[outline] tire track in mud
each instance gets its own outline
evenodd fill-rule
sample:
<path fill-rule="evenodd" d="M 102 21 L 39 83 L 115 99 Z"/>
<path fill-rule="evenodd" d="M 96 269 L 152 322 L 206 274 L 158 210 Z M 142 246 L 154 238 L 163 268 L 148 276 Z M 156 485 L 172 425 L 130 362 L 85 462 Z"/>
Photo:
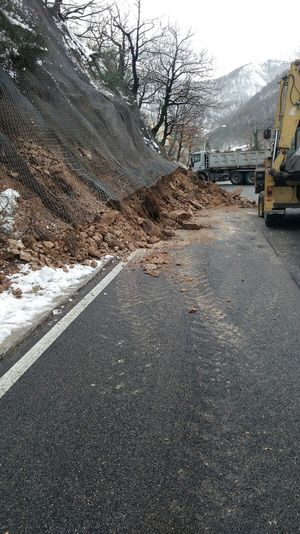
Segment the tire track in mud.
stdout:
<path fill-rule="evenodd" d="M 191 319 L 187 335 L 190 339 L 190 350 L 198 353 L 199 364 L 195 365 L 201 399 L 197 400 L 186 415 L 183 434 L 184 442 L 185 469 L 180 474 L 180 482 L 189 494 L 188 501 L 205 503 L 205 512 L 195 514 L 194 521 L 205 531 L 215 532 L 221 523 L 234 526 L 243 516 L 245 508 L 257 507 L 268 490 L 268 478 L 251 485 L 252 472 L 260 469 L 268 459 L 262 459 L 261 451 L 268 450 L 268 446 L 257 451 L 256 439 L 269 441 L 262 428 L 250 429 L 247 417 L 240 410 L 241 399 L 248 400 L 257 395 L 258 390 L 255 377 L 260 375 L 261 385 L 269 376 L 269 363 L 256 357 L 266 346 L 270 351 L 270 335 L 265 336 L 266 319 L 272 312 L 272 322 L 283 321 L 284 292 L 274 292 L 273 282 L 267 274 L 271 260 L 275 277 L 282 275 L 282 265 L 274 256 L 273 251 L 266 249 L 262 239 L 255 244 L 256 252 L 260 255 L 259 262 L 264 264 L 264 272 L 257 285 L 255 258 L 247 276 L 247 284 L 256 290 L 251 292 L 251 299 L 240 303 L 244 314 L 233 315 L 227 301 L 230 295 L 230 303 L 234 303 L 237 292 L 236 279 L 240 272 L 241 262 L 237 263 L 236 268 L 226 273 L 221 285 L 212 287 L 207 274 L 194 268 L 194 253 L 185 249 L 179 256 L 179 261 L 188 263 L 181 278 L 182 285 L 190 290 L 182 296 L 187 308 L 196 308 L 197 312 Z M 279 346 L 277 338 L 272 345 L 280 351 L 287 346 L 286 340 L 282 338 Z M 198 495 L 191 495 L 189 487 L 192 482 Z M 189 285 L 184 283 L 184 278 L 193 280 Z M 239 393 L 239 383 L 243 390 Z"/>
<path fill-rule="evenodd" d="M 153 447 L 157 456 L 154 461 L 161 473 L 159 493 L 165 515 L 179 531 L 192 532 L 220 532 L 224 528 L 234 532 L 243 524 L 253 530 L 249 510 L 259 508 L 263 499 L 268 492 L 269 476 L 252 484 L 253 472 L 258 474 L 265 465 L 271 465 L 274 459 L 268 448 L 270 437 L 266 434 L 261 420 L 253 429 L 249 403 L 256 400 L 261 388 L 267 390 L 269 377 L 268 361 L 257 357 L 258 351 L 273 345 L 269 335 L 265 338 L 265 322 L 258 331 L 261 319 L 272 311 L 274 323 L 282 318 L 283 294 L 271 291 L 273 282 L 268 279 L 267 268 L 274 255 L 272 251 L 266 250 L 263 240 L 258 239 L 254 245 L 256 253 L 247 273 L 240 275 L 250 257 L 249 247 L 244 246 L 234 267 L 215 277 L 216 271 L 208 272 L 205 255 L 195 262 L 195 250 L 189 247 L 176 252 L 176 261 L 186 265 L 176 273 L 166 273 L 155 279 L 134 271 L 117 281 L 118 312 L 128 324 L 128 336 L 131 341 L 137 366 L 141 355 L 146 355 L 151 364 L 144 392 L 147 397 L 149 418 L 154 422 L 144 432 L 155 437 Z M 152 526 L 160 523 L 160 505 L 152 512 Z M 272 263 L 275 277 L 283 274 L 280 262 L 275 259 Z M 242 275 L 250 289 L 245 288 L 244 297 L 239 300 L 239 294 Z M 256 259 L 258 258 L 262 271 L 257 284 Z M 254 527 L 261 531 L 266 527 L 267 518 Z M 177 281 L 188 292 L 179 292 Z M 168 391 L 172 376 L 173 381 L 170 395 Z M 187 313 L 192 308 L 196 308 L 196 314 Z M 149 315 L 149 306 L 156 311 Z M 283 339 L 280 348 L 286 343 Z"/>
<path fill-rule="evenodd" d="M 205 325 L 205 334 L 207 339 L 214 340 L 219 343 L 221 347 L 230 347 L 239 349 L 243 340 L 244 334 L 241 328 L 233 322 L 225 308 L 227 303 L 214 289 L 209 282 L 208 278 L 204 271 L 200 272 L 193 267 L 193 253 L 186 250 L 181 260 L 187 263 L 181 276 L 182 283 L 188 291 L 184 293 L 187 307 L 196 309 Z M 196 339 L 199 332 L 199 321 L 193 322 L 193 333 Z M 185 285 L 185 279 L 193 281 Z M 203 334 L 203 324 L 202 327 L 202 336 Z"/>
<path fill-rule="evenodd" d="M 198 325 L 192 316 L 187 317 L 186 309 L 191 302 L 180 294 L 168 279 L 158 285 L 157 280 L 142 274 L 142 285 L 137 283 L 137 272 L 127 271 L 126 276 L 118 278 L 116 288 L 118 303 L 116 308 L 128 325 L 128 336 L 135 355 L 136 365 L 139 355 L 148 357 L 150 352 L 153 376 L 150 381 L 152 390 L 148 410 L 149 420 L 155 420 L 155 428 L 149 428 L 149 432 L 156 438 L 156 445 L 161 451 L 161 457 L 157 459 L 161 467 L 162 477 L 160 491 L 164 491 L 168 513 L 176 511 L 177 519 L 189 515 L 193 516 L 200 504 L 196 489 L 191 490 L 191 483 L 203 494 L 202 478 L 213 477 L 217 481 L 222 474 L 221 462 L 216 462 L 214 458 L 214 448 L 211 443 L 217 444 L 221 439 L 224 427 L 228 421 L 228 409 L 222 406 L 223 416 L 222 428 L 216 433 L 216 422 L 220 421 L 220 408 L 218 399 L 219 375 L 222 368 L 221 356 L 224 349 L 224 341 L 221 335 L 218 339 L 219 350 L 207 360 L 199 352 L 199 340 L 205 347 L 205 353 L 211 342 L 211 332 L 224 320 L 224 316 L 216 306 L 213 307 L 213 295 L 206 281 L 201 279 L 203 285 L 206 289 L 205 296 L 209 297 L 211 305 L 215 312 L 210 333 L 205 329 L 205 320 Z M 149 302 L 156 312 L 149 316 Z M 199 391 L 196 402 L 194 396 L 195 388 Z M 173 356 L 177 351 L 177 358 L 173 363 Z M 125 395 L 127 390 L 123 389 L 120 394 Z M 215 381 L 215 391 L 211 391 Z M 172 391 L 168 393 L 170 382 Z M 183 337 L 183 343 L 178 338 Z M 178 312 L 173 311 L 177 306 Z"/>
<path fill-rule="evenodd" d="M 211 286 L 206 275 L 188 267 L 193 264 L 193 258 L 185 250 L 178 259 L 188 264 L 179 277 L 183 286 L 191 289 L 186 293 L 182 293 L 181 303 L 187 316 L 188 309 L 195 307 L 198 313 L 189 315 L 185 336 L 186 341 L 185 374 L 188 378 L 183 396 L 183 401 L 179 405 L 186 406 L 184 414 L 181 413 L 180 427 L 176 429 L 177 439 L 181 444 L 176 463 L 182 466 L 175 476 L 180 487 L 181 498 L 173 499 L 172 504 L 179 514 L 193 515 L 193 524 L 203 527 L 213 522 L 216 513 L 222 516 L 226 502 L 231 499 L 227 496 L 230 477 L 234 482 L 236 471 L 233 461 L 232 469 L 227 477 L 227 486 L 226 490 L 220 486 L 230 455 L 235 456 L 239 453 L 229 449 L 228 438 L 234 430 L 232 418 L 235 407 L 230 400 L 230 369 L 234 361 L 239 359 L 242 345 L 245 341 L 242 330 L 232 321 L 223 308 L 223 303 Z M 201 510 L 203 501 L 207 506 L 205 518 L 196 510 Z M 192 279 L 192 283 L 185 283 L 185 279 Z M 232 494 L 236 488 L 232 482 Z M 206 504 L 211 503 L 212 507 Z"/>

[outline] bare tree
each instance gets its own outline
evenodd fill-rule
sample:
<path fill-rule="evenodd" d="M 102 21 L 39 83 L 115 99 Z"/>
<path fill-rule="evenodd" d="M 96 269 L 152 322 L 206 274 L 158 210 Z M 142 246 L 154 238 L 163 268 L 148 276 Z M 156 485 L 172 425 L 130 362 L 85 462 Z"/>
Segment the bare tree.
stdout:
<path fill-rule="evenodd" d="M 157 119 L 155 124 L 152 128 L 152 132 L 155 136 L 161 131 L 160 143 L 164 146 L 172 133 L 176 124 L 184 122 L 183 115 L 189 116 L 192 110 L 202 113 L 206 109 L 214 104 L 214 98 L 212 94 L 212 85 L 210 79 L 212 69 L 211 60 L 207 57 L 207 53 L 204 49 L 197 54 L 192 52 L 192 35 L 189 31 L 186 35 L 181 36 L 178 27 L 168 26 L 164 32 L 164 37 L 160 40 L 159 45 L 153 52 L 152 73 L 152 87 L 150 91 L 157 106 Z"/>
<path fill-rule="evenodd" d="M 80 2 L 77 0 L 55 0 L 51 2 L 50 0 L 43 0 L 46 6 L 53 16 L 60 19 L 64 21 L 68 20 L 77 21 L 88 21 L 93 17 L 102 13 L 107 8 L 101 0 L 87 0 Z"/>
<path fill-rule="evenodd" d="M 149 49 L 158 36 L 154 31 L 155 25 L 155 20 L 143 20 L 142 9 L 143 0 L 131 0 L 133 5 L 129 11 L 120 8 L 117 2 L 106 9 L 106 14 L 99 19 L 94 17 L 91 23 L 81 36 L 88 39 L 90 47 L 97 51 L 98 57 L 102 60 L 109 56 L 118 59 L 118 74 L 126 83 L 135 101 L 139 99 L 139 91 L 141 84 L 141 74 L 143 70 L 143 65 Z"/>
<path fill-rule="evenodd" d="M 131 90 L 134 97 L 136 99 L 140 85 L 139 68 L 139 62 L 146 51 L 149 44 L 153 42 L 153 38 L 152 31 L 155 25 L 153 20 L 147 21 L 142 21 L 142 0 L 136 0 L 135 24 L 131 27 L 128 23 L 124 24 L 117 8 L 117 14 L 113 16 L 113 24 L 120 32 L 124 39 L 127 43 L 130 56 L 131 64 L 132 83 Z"/>

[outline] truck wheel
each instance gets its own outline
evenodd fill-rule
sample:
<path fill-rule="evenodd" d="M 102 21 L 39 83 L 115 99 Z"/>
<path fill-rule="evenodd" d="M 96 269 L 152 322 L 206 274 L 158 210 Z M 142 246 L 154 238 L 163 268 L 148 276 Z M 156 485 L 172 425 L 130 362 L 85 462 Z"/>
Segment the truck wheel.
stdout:
<path fill-rule="evenodd" d="M 251 171 L 247 173 L 245 177 L 245 183 L 248 185 L 254 185 L 255 175 L 254 177 L 254 173 L 255 172 Z"/>
<path fill-rule="evenodd" d="M 239 185 L 243 184 L 243 175 L 239 172 L 233 172 L 230 177 L 230 179 L 233 185 Z"/>
<path fill-rule="evenodd" d="M 198 178 L 203 181 L 207 181 L 208 179 L 207 174 L 205 172 L 199 171 L 197 173 Z"/>
<path fill-rule="evenodd" d="M 277 225 L 281 222 L 283 218 L 283 214 L 282 214 L 271 212 L 265 214 L 265 223 L 267 227 L 273 227 Z"/>
<path fill-rule="evenodd" d="M 258 198 L 258 216 L 262 218 L 264 218 L 264 195 L 261 193 Z"/>

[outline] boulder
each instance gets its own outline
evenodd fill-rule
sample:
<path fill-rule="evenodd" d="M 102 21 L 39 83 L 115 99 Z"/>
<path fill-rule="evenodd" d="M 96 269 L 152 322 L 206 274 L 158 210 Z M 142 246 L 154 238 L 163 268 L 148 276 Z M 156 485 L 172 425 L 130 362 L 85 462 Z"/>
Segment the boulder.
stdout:
<path fill-rule="evenodd" d="M 181 224 L 181 228 L 187 230 L 199 230 L 203 227 L 199 224 L 194 222 L 188 221 L 183 221 L 179 224 Z"/>
<path fill-rule="evenodd" d="M 122 242 L 115 236 L 112 233 L 108 232 L 107 232 L 104 237 L 104 241 L 112 248 L 116 247 L 123 248 Z"/>
<path fill-rule="evenodd" d="M 100 259 L 102 256 L 101 252 L 95 247 L 91 246 L 88 249 L 88 251 L 89 255 L 93 257 L 98 258 Z"/>
<path fill-rule="evenodd" d="M 100 221 L 101 223 L 106 225 L 109 226 L 114 223 L 117 218 L 119 214 L 119 212 L 115 210 L 112 211 L 103 213 L 100 219 Z"/>
<path fill-rule="evenodd" d="M 147 234 L 150 236 L 157 236 L 157 237 L 161 235 L 161 231 L 153 222 L 149 220 L 145 220 L 141 225 L 146 234 Z"/>
<path fill-rule="evenodd" d="M 32 261 L 32 256 L 29 252 L 25 252 L 21 250 L 19 254 L 20 259 L 23 261 L 28 262 L 28 263 Z"/>

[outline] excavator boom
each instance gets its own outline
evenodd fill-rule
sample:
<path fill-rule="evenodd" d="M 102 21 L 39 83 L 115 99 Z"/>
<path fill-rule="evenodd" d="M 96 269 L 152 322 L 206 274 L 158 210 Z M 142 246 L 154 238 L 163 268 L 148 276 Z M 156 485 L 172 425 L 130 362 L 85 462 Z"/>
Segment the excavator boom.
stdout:
<path fill-rule="evenodd" d="M 266 160 L 264 173 L 260 188 L 256 185 L 256 193 L 260 190 L 259 203 L 259 216 L 265 217 L 265 221 L 268 226 L 272 224 L 284 215 L 286 208 L 300 208 L 300 61 L 294 61 L 290 66 L 289 73 L 281 79 L 273 130 L 272 141 L 272 157 Z M 264 138 L 270 138 L 270 130 L 266 130 L 267 134 Z"/>

